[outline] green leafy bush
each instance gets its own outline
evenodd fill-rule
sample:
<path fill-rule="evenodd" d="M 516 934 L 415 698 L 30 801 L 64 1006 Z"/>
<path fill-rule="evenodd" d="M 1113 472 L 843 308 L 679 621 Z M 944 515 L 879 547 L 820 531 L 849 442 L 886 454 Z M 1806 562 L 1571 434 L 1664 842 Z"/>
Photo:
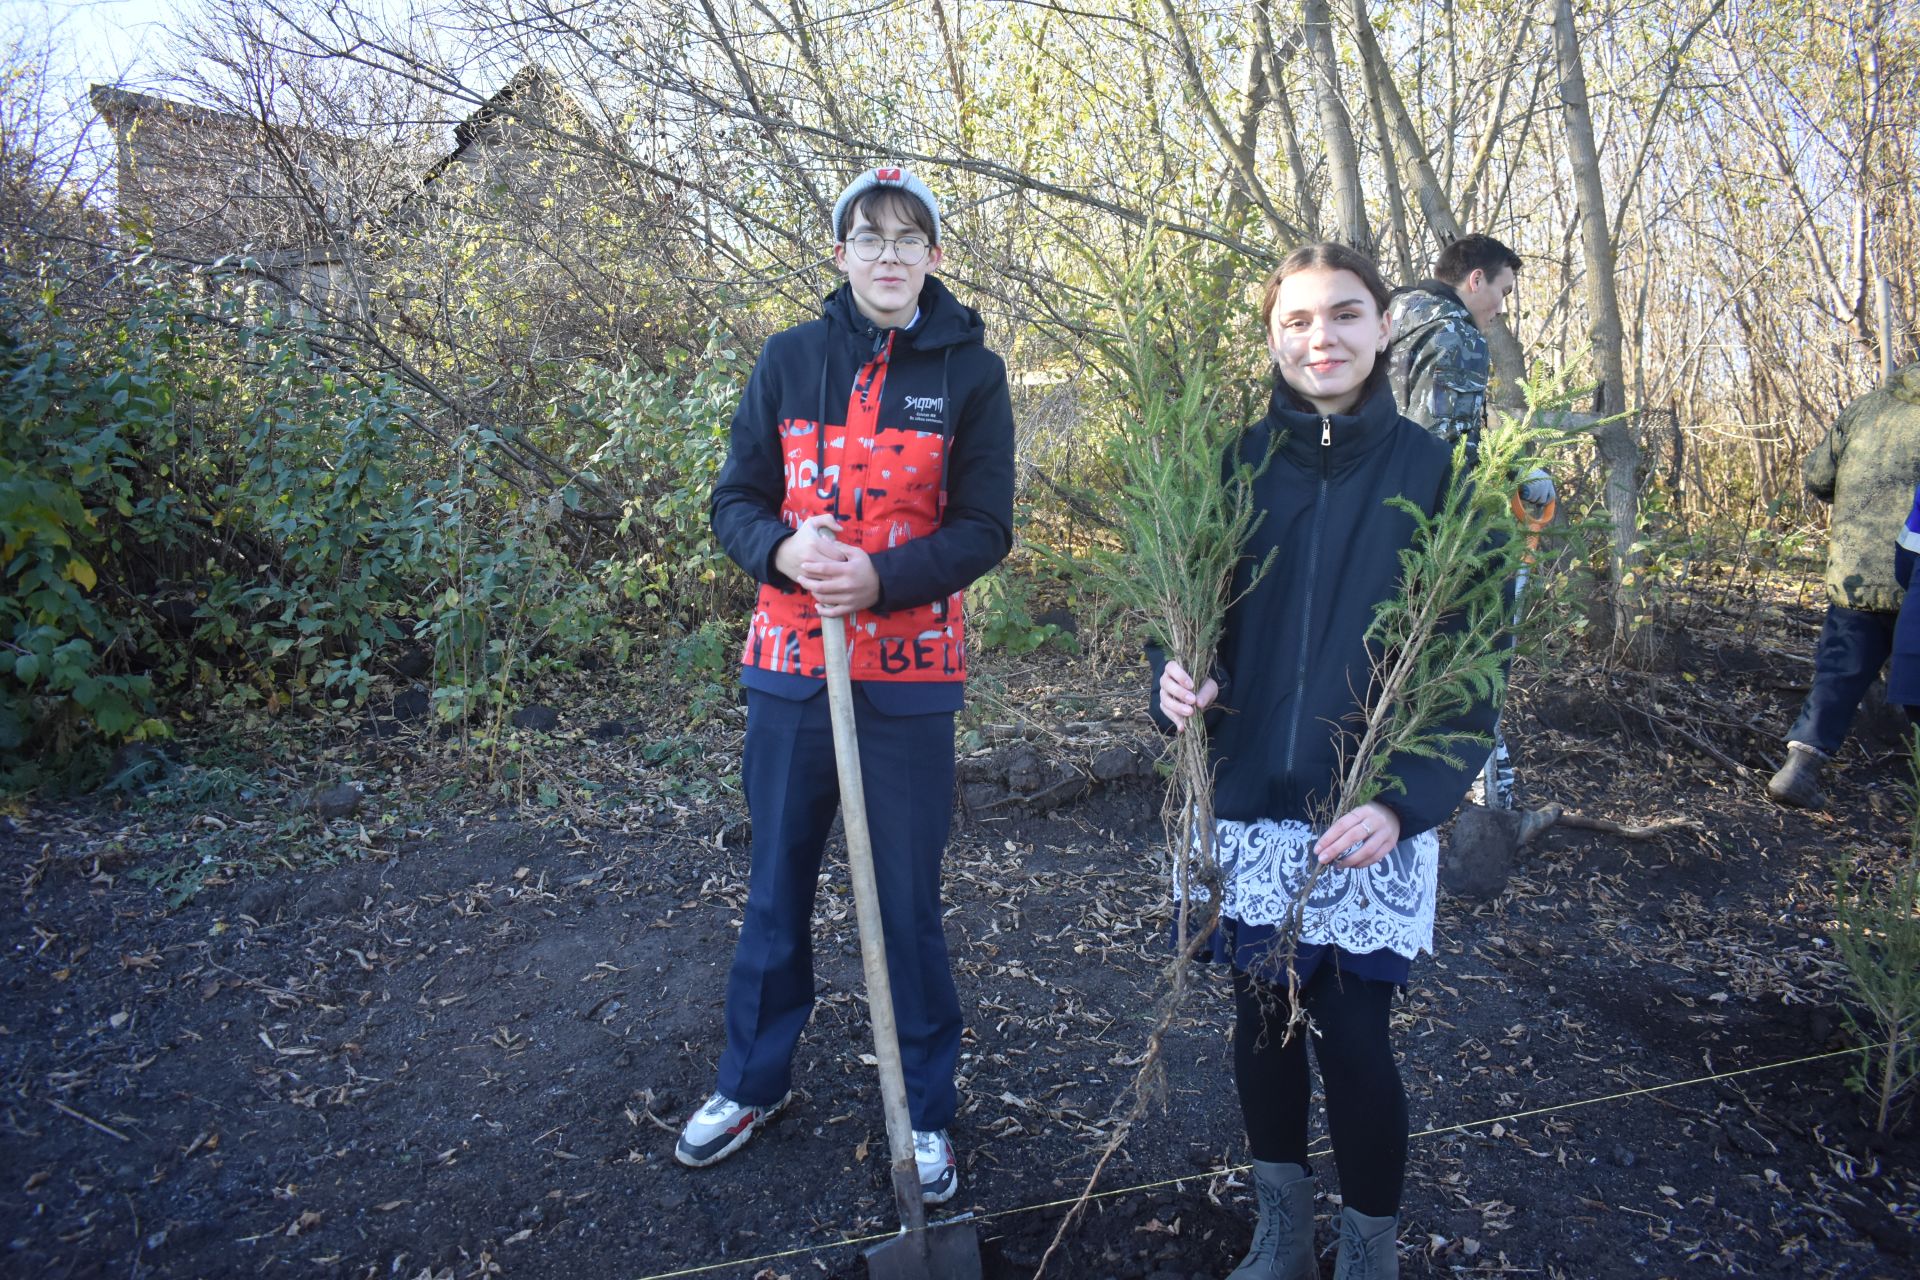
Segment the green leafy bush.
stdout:
<path fill-rule="evenodd" d="M 1016 656 L 1030 653 L 1051 645 L 1069 653 L 1079 651 L 1075 637 L 1056 624 L 1036 622 L 1031 613 L 1030 591 L 1026 581 L 1003 566 L 983 577 L 967 593 L 967 620 L 970 638 L 983 649 L 999 649 Z"/>
<path fill-rule="evenodd" d="M 10 292 L 0 304 L 0 750 L 15 752 L 39 737 L 65 748 L 91 729 L 109 738 L 159 736 L 165 729 L 154 717 L 152 679 L 129 669 L 130 658 L 147 634 L 102 579 L 122 550 L 123 530 L 164 518 L 139 495 L 137 481 L 145 454 L 171 443 L 162 370 L 166 348 L 136 322 L 98 353 L 60 312 L 55 289 L 34 289 L 22 306 Z"/>
<path fill-rule="evenodd" d="M 392 377 L 352 369 L 278 315 L 238 268 L 184 273 L 135 258 L 123 263 L 111 286 L 66 309 L 57 272 L 32 286 L 17 276 L 0 282 L 0 727 L 0 750 L 63 755 L 85 740 L 163 736 L 166 697 L 184 692 L 285 706 L 364 699 L 386 653 L 417 641 L 432 644 L 442 714 L 460 719 L 480 697 L 497 703 L 510 675 L 555 662 L 608 629 L 605 585 L 582 568 L 587 548 L 556 533 L 577 495 L 569 488 L 530 497 L 486 465 L 500 438 L 491 427 L 432 428 Z"/>
<path fill-rule="evenodd" d="M 582 482 L 617 495 L 623 504 L 615 532 L 624 548 L 600 566 L 608 590 L 656 619 L 696 627 L 705 620 L 745 611 L 748 582 L 733 570 L 708 528 L 708 494 L 726 456 L 731 421 L 750 367 L 713 327 L 709 329 L 703 351 L 697 356 L 680 347 L 668 350 L 662 369 L 591 370 L 582 381 L 575 413 L 594 427 L 596 439 L 576 446 L 571 457 L 580 468 Z"/>

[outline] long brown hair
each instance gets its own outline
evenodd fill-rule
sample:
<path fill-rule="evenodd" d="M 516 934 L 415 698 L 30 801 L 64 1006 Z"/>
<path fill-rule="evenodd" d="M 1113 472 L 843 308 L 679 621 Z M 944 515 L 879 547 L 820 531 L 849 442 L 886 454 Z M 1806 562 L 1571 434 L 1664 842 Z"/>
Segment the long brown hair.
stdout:
<path fill-rule="evenodd" d="M 1263 331 L 1270 329 L 1271 317 L 1283 280 L 1306 269 L 1346 270 L 1359 278 L 1384 315 L 1391 293 L 1373 259 L 1348 246 L 1331 241 L 1318 241 L 1303 245 L 1291 252 L 1269 276 L 1264 286 L 1259 311 Z"/>

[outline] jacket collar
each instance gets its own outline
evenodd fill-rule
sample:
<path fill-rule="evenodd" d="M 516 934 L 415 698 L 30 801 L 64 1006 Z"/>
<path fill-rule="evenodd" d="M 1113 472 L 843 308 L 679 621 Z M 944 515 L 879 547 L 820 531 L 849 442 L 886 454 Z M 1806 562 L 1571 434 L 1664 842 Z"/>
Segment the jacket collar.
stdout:
<path fill-rule="evenodd" d="M 1384 356 L 1377 360 L 1355 407 L 1349 413 L 1324 415 L 1305 403 L 1277 373 L 1265 423 L 1279 443 L 1279 451 L 1289 459 L 1307 467 L 1317 467 L 1324 458 L 1329 467 L 1338 467 L 1368 453 L 1390 434 L 1400 415 L 1394 399 Z"/>
<path fill-rule="evenodd" d="M 876 351 L 888 332 L 895 334 L 895 351 L 903 344 L 922 350 L 930 350 L 984 340 L 984 325 L 976 311 L 960 302 L 937 277 L 929 275 L 924 282 L 918 301 L 918 321 L 909 328 L 883 329 L 875 325 L 858 309 L 849 284 L 844 281 L 822 301 L 822 314 L 832 325 L 870 344 Z"/>
<path fill-rule="evenodd" d="M 1415 288 L 1433 295 L 1470 316 L 1463 299 L 1454 286 L 1436 278 L 1423 279 Z"/>

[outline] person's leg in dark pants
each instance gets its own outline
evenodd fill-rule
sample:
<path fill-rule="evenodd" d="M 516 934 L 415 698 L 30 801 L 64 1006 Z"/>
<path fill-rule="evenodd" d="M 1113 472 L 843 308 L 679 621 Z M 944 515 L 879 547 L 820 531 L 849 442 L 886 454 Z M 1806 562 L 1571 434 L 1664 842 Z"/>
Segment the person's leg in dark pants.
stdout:
<path fill-rule="evenodd" d="M 1345 1204 L 1360 1213 L 1381 1218 L 1397 1216 L 1404 1180 L 1408 1143 L 1408 1103 L 1390 1041 L 1390 1012 L 1393 984 L 1341 974 L 1331 964 L 1323 965 L 1303 992 L 1303 1000 L 1319 1034 L 1312 1041 L 1327 1102 L 1329 1131 Z"/>
<path fill-rule="evenodd" d="M 895 1013 L 913 1128 L 929 1131 L 948 1128 L 957 1108 L 955 1077 L 961 1040 L 962 1018 L 946 945 L 941 899 L 941 864 L 949 831 L 954 787 L 953 712 L 895 716 L 881 715 L 863 695 L 855 694 L 862 772 Z"/>
<path fill-rule="evenodd" d="M 839 803 L 826 695 L 798 703 L 749 688 L 747 733 L 741 773 L 752 823 L 751 873 L 747 903 L 727 987 L 726 1022 L 727 1044 L 719 1065 L 716 1091 L 737 1102 L 767 1107 L 784 1097 L 790 1087 L 792 1055 L 814 1004 L 810 927 L 815 888 L 825 842 Z"/>
<path fill-rule="evenodd" d="M 1234 974 L 1236 1018 L 1234 1042 L 1235 1078 L 1252 1151 L 1252 1185 L 1257 1209 L 1250 1248 L 1228 1280 L 1298 1280 L 1319 1275 L 1313 1247 L 1316 1185 L 1306 1159 L 1310 1091 L 1305 1025 L 1293 1026 L 1291 1038 L 1287 1033 L 1292 1007 L 1285 984 L 1258 981 L 1237 970 Z"/>
<path fill-rule="evenodd" d="M 1892 654 L 1895 614 L 1828 606 L 1816 652 L 1813 683 L 1798 719 L 1788 734 L 1789 743 L 1802 743 L 1829 757 L 1837 753 L 1846 738 L 1861 700 Z"/>
<path fill-rule="evenodd" d="M 1815 809 L 1826 802 L 1818 781 L 1825 762 L 1839 750 L 1853 721 L 1859 703 L 1893 651 L 1896 618 L 1894 614 L 1855 610 L 1829 605 L 1816 651 L 1814 679 L 1799 716 L 1789 732 L 1787 760 L 1769 781 L 1767 791 L 1779 803 Z"/>
<path fill-rule="evenodd" d="M 1286 986 L 1234 975 L 1236 1010 L 1235 1051 L 1236 1081 L 1254 1159 L 1307 1166 L 1309 1081 L 1306 1043 L 1311 1039 L 1328 1108 L 1328 1120 L 1343 1197 L 1358 1212 L 1385 1217 L 1397 1213 L 1404 1177 L 1408 1138 L 1407 1100 L 1388 1036 L 1393 984 L 1340 974 L 1329 960 L 1317 969 L 1299 993 L 1314 1029 L 1297 1026 L 1291 1038 L 1283 1037 L 1290 1009 Z"/>
<path fill-rule="evenodd" d="M 1253 1159 L 1310 1168 L 1307 1158 L 1311 1084 L 1304 1026 L 1296 1026 L 1289 1038 L 1286 1028 L 1293 1009 L 1284 983 L 1260 981 L 1237 969 L 1232 976 L 1236 1016 L 1234 1036 L 1235 1079 Z"/>

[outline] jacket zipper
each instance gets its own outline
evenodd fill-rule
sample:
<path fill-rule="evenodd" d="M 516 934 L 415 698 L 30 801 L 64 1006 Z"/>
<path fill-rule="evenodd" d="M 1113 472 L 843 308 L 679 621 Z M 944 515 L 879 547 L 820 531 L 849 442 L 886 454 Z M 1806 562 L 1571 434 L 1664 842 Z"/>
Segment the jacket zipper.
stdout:
<path fill-rule="evenodd" d="M 1325 511 L 1330 479 L 1328 456 L 1331 445 L 1330 417 L 1322 416 L 1320 474 L 1309 544 L 1308 576 L 1303 600 L 1294 707 L 1290 718 L 1283 772 L 1292 777 L 1308 672 L 1308 657 L 1312 631 L 1313 605 L 1318 572 Z"/>
<path fill-rule="evenodd" d="M 836 487 L 835 516 L 841 518 L 839 497 L 849 486 L 845 483 L 853 473 L 850 461 L 856 453 L 856 421 L 877 430 L 877 408 L 871 417 L 866 413 L 890 363 L 893 329 L 877 333 L 871 358 L 856 374 L 846 420 L 846 433 L 840 459 L 840 482 Z M 872 459 L 870 453 L 862 453 L 858 485 L 852 486 L 853 510 L 851 518 L 857 521 L 864 519 L 864 503 L 867 467 Z M 856 404 L 862 413 L 855 415 Z"/>

